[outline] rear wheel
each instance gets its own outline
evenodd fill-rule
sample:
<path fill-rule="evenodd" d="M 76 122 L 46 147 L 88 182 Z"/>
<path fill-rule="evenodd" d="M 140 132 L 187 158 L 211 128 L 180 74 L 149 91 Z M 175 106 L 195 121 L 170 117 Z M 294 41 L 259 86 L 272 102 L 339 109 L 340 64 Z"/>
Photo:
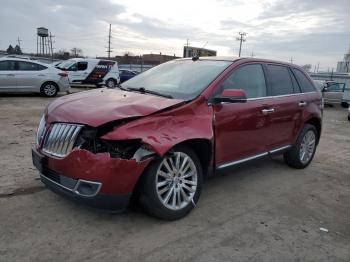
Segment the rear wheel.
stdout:
<path fill-rule="evenodd" d="M 287 164 L 292 167 L 300 169 L 307 167 L 313 159 L 316 150 L 317 142 L 317 136 L 318 134 L 316 128 L 312 125 L 306 124 L 299 136 L 295 144 L 292 149 L 284 154 L 284 159 Z"/>
<path fill-rule="evenodd" d="M 43 96 L 50 97 L 54 97 L 56 96 L 58 92 L 58 88 L 56 84 L 52 82 L 48 82 L 43 84 L 40 91 Z"/>
<path fill-rule="evenodd" d="M 350 105 L 346 102 L 342 102 L 341 105 L 343 108 L 348 108 L 349 106 Z"/>
<path fill-rule="evenodd" d="M 202 170 L 199 159 L 191 149 L 184 146 L 179 146 L 174 149 L 172 153 L 153 163 L 151 165 L 145 172 L 143 176 L 141 197 L 140 199 L 141 203 L 150 214 L 159 218 L 169 220 L 174 220 L 182 218 L 190 212 L 195 206 L 200 196 L 202 184 Z"/>
<path fill-rule="evenodd" d="M 116 80 L 115 80 L 111 78 L 106 81 L 106 86 L 109 88 L 115 88 L 117 84 Z"/>

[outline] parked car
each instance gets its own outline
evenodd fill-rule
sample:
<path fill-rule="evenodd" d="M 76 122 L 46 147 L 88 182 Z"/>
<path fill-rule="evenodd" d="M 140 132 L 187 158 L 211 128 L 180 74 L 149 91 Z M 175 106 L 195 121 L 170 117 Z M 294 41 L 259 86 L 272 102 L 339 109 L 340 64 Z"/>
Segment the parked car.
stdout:
<path fill-rule="evenodd" d="M 346 83 L 339 83 L 334 81 L 330 81 L 314 80 L 316 84 L 316 85 L 322 93 L 324 99 L 324 103 L 330 105 L 341 105 L 344 107 L 348 107 L 348 102 L 344 100 L 345 84 Z"/>
<path fill-rule="evenodd" d="M 290 166 L 299 169 L 307 167 L 313 159 L 321 134 L 323 102 L 321 94 L 303 69 L 295 65 L 253 58 L 233 58 L 210 57 L 175 60 L 162 64 L 136 76 L 115 89 L 100 89 L 71 95 L 56 100 L 47 107 L 38 127 L 36 147 L 32 152 L 33 163 L 40 172 L 42 182 L 54 191 L 90 205 L 110 209 L 123 210 L 128 206 L 131 196 L 139 201 L 151 215 L 170 220 L 178 219 L 189 213 L 196 205 L 201 193 L 203 177 L 219 173 L 233 166 L 270 155 L 283 154 L 285 162 Z"/>
<path fill-rule="evenodd" d="M 119 70 L 120 80 L 121 84 L 122 83 L 130 79 L 138 74 L 139 73 L 135 71 L 122 69 L 123 70 Z"/>
<path fill-rule="evenodd" d="M 57 68 L 67 71 L 69 75 L 69 80 L 72 85 L 87 84 L 92 84 L 98 86 L 105 85 L 110 88 L 113 88 L 120 83 L 120 79 L 119 74 L 118 65 L 116 61 L 97 59 L 74 58 L 64 61 L 57 65 Z"/>
<path fill-rule="evenodd" d="M 48 97 L 55 97 L 59 91 L 68 92 L 70 88 L 68 77 L 68 74 L 47 64 L 40 63 L 40 62 L 27 59 L 5 57 L 0 59 L 0 92 L 5 93 L 5 92 L 18 93 L 31 93 L 36 92 Z"/>

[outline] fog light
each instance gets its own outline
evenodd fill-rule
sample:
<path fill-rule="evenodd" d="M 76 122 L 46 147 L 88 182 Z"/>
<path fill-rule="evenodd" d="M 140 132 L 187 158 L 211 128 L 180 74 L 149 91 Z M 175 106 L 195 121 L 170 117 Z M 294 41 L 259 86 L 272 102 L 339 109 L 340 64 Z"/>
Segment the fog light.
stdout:
<path fill-rule="evenodd" d="M 88 181 L 82 180 L 78 180 L 76 187 L 75 186 L 74 192 L 78 195 L 86 197 L 91 197 L 96 196 L 99 191 L 101 187 L 102 184 L 97 182 Z"/>

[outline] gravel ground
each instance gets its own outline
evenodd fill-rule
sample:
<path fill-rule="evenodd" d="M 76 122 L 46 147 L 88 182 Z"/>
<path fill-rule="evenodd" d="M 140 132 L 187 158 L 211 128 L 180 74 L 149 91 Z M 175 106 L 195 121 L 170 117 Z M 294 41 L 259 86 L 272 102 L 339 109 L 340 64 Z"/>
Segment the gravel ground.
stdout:
<path fill-rule="evenodd" d="M 38 174 L 31 163 L 30 150 L 34 143 L 34 134 L 40 117 L 45 106 L 53 100 L 35 96 L 10 96 L 0 96 L 0 261 L 279 261 L 350 261 L 350 124 L 347 120 L 347 111 L 339 107 L 325 108 L 323 135 L 314 160 L 308 168 L 303 170 L 292 169 L 285 165 L 281 157 L 257 161 L 231 170 L 226 174 L 205 180 L 202 196 L 196 209 L 184 219 L 173 222 L 164 222 L 148 216 L 135 207 L 122 214 L 111 214 L 85 208 L 60 197 L 45 188 L 38 179 Z M 325 227 L 329 232 L 320 231 Z"/>

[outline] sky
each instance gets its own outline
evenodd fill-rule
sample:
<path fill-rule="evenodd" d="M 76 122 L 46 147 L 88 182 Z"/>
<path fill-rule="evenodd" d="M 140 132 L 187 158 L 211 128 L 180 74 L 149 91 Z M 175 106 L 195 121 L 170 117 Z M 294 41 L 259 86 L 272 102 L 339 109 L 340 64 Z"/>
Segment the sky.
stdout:
<path fill-rule="evenodd" d="M 85 57 L 106 56 L 109 23 L 112 23 L 112 55 L 121 55 L 127 52 L 135 54 L 154 53 L 182 56 L 183 48 L 188 39 L 191 46 L 204 47 L 217 50 L 218 55 L 231 56 L 238 56 L 239 43 L 236 39 L 240 31 L 247 33 L 242 49 L 242 56 L 251 56 L 289 61 L 300 65 L 309 64 L 315 65 L 320 63 L 320 69 L 335 68 L 337 62 L 342 60 L 345 52 L 349 51 L 350 39 L 350 0 L 183 0 L 170 1 L 164 0 L 54 0 L 13 0 L 2 1 L 0 11 L 0 49 L 6 49 L 9 44 L 15 45 L 19 36 L 22 49 L 26 52 L 36 52 L 36 27 L 44 26 L 54 35 L 54 45 L 55 51 L 77 47 L 82 49 Z"/>

